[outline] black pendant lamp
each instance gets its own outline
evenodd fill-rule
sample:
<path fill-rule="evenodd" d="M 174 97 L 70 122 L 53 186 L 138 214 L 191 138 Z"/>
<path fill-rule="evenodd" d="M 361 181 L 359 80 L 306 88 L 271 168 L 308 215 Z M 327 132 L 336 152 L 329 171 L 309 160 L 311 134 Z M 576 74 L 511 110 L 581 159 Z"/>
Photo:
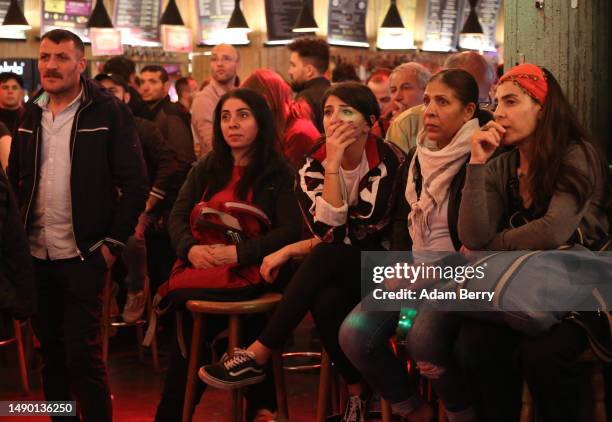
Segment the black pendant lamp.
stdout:
<path fill-rule="evenodd" d="M 240 0 L 235 0 L 235 4 L 234 9 L 231 15 L 230 19 L 226 28 L 234 30 L 248 32 L 252 32 L 240 7 Z"/>
<path fill-rule="evenodd" d="M 319 28 L 309 7 L 308 6 L 306 1 L 303 1 L 303 6 L 292 30 L 294 32 L 304 33 L 305 32 L 316 32 Z"/>
<path fill-rule="evenodd" d="M 11 0 L 5 16 L 4 20 L 2 24 L 3 29 L 14 30 L 27 30 L 32 29 L 25 17 L 23 12 L 18 4 L 17 0 Z"/>
<path fill-rule="evenodd" d="M 396 0 L 392 0 L 388 10 L 382 23 L 381 28 L 394 29 L 405 29 L 404 25 L 397 7 Z"/>
<path fill-rule="evenodd" d="M 97 0 L 94 8 L 88 20 L 87 25 L 88 28 L 113 28 L 113 25 L 102 0 Z"/>
<path fill-rule="evenodd" d="M 477 12 L 477 8 L 478 0 L 470 0 L 470 12 L 461 32 L 462 35 L 483 35 L 483 30 L 481 25 L 478 19 Z"/>
<path fill-rule="evenodd" d="M 160 25 L 184 26 L 184 22 L 179 11 L 177 6 L 175 0 L 169 0 L 167 5 L 160 19 Z"/>

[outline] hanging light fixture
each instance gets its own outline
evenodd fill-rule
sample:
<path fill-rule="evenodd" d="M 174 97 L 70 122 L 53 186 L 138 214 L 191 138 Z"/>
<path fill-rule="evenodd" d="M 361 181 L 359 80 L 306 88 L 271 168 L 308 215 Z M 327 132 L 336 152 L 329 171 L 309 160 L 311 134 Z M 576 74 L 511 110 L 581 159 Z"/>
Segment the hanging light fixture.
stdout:
<path fill-rule="evenodd" d="M 396 0 L 391 0 L 389 8 L 381 25 L 381 29 L 382 28 L 388 29 L 392 31 L 395 30 L 398 32 L 405 29 L 404 25 L 397 7 Z"/>
<path fill-rule="evenodd" d="M 184 26 L 184 22 L 182 18 L 179 10 L 176 4 L 175 0 L 169 0 L 167 5 L 160 19 L 159 24 L 163 25 Z"/>
<path fill-rule="evenodd" d="M 104 5 L 102 0 L 97 0 L 94 8 L 88 20 L 87 25 L 88 28 L 114 28 L 111 20 Z"/>
<path fill-rule="evenodd" d="M 23 12 L 18 4 L 17 0 L 11 0 L 5 16 L 4 20 L 2 24 L 2 29 L 7 30 L 19 30 L 23 31 L 32 29 L 25 17 Z"/>
<path fill-rule="evenodd" d="M 396 0 L 391 0 L 389 8 L 377 33 L 377 48 L 384 50 L 408 50 L 415 49 L 412 31 L 405 27 L 398 8 Z"/>
<path fill-rule="evenodd" d="M 250 28 L 240 7 L 240 0 L 235 0 L 235 5 L 226 29 L 231 30 L 235 32 L 242 32 L 246 33 L 251 32 Z"/>
<path fill-rule="evenodd" d="M 303 6 L 292 30 L 294 32 L 302 33 L 309 32 L 315 32 L 319 30 L 318 25 L 310 9 L 307 4 L 306 0 L 303 1 Z"/>
<path fill-rule="evenodd" d="M 477 11 L 476 7 L 478 3 L 478 0 L 470 0 L 470 12 L 461 32 L 462 35 L 484 35 L 483 30 L 481 25 L 478 19 Z"/>

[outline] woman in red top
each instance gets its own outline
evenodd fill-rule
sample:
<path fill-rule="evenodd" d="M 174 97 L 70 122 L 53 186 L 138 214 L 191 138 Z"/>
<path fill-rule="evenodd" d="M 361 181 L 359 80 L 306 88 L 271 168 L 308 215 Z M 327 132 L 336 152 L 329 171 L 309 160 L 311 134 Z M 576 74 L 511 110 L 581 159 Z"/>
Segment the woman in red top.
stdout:
<path fill-rule="evenodd" d="M 257 69 L 242 83 L 241 87 L 251 89 L 264 97 L 270 108 L 274 117 L 275 128 L 282 152 L 293 167 L 297 168 L 301 163 L 305 155 L 310 152 L 321 135 L 311 120 L 312 111 L 309 105 L 304 101 L 293 102 L 291 88 L 277 73 L 268 69 Z"/>
<path fill-rule="evenodd" d="M 252 267 L 258 268 L 265 256 L 299 239 L 302 232 L 302 218 L 293 190 L 294 172 L 277 149 L 272 114 L 263 97 L 248 89 L 235 89 L 221 97 L 215 110 L 212 149 L 211 153 L 194 165 L 180 191 L 169 218 L 168 230 L 179 261 L 169 282 L 170 286 L 180 276 L 197 275 L 202 284 L 194 288 L 182 288 L 171 290 L 166 296 L 178 311 L 184 308 L 183 302 L 188 299 L 213 300 L 243 300 L 261 294 L 262 283 L 240 287 L 226 285 L 222 288 L 215 286 L 216 274 L 223 274 L 223 266 L 238 264 L 241 269 Z M 197 211 L 229 202 L 242 202 L 258 208 L 269 218 L 269 231 L 260 235 L 242 239 L 236 243 L 221 245 L 209 240 L 217 234 L 207 225 L 198 226 Z M 156 422 L 173 422 L 181 420 L 187 373 L 188 357 L 182 357 L 177 341 L 173 341 L 171 355 L 163 391 L 155 418 Z M 269 384 L 245 391 L 248 403 L 248 420 L 252 420 L 265 409 L 274 410 L 276 406 L 272 381 Z M 207 317 L 204 335 L 209 344 L 227 325 L 227 318 Z M 243 324 L 245 341 L 253 340 L 261 330 L 260 321 L 250 318 Z M 191 333 L 193 320 L 188 312 L 183 312 L 183 333 Z M 210 361 L 210 349 L 206 348 L 201 364 Z M 200 382 L 197 387 L 197 403 L 205 387 Z"/>

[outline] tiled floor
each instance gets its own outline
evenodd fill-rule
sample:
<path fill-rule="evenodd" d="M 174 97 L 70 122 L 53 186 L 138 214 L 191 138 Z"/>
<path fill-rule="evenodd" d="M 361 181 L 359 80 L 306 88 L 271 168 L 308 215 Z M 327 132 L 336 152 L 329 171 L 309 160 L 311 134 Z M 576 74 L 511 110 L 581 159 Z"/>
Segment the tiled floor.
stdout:
<path fill-rule="evenodd" d="M 163 384 L 164 373 L 154 373 L 149 359 L 144 363 L 139 363 L 135 343 L 135 335 L 127 329 L 123 329 L 115 338 L 111 339 L 111 353 L 109 361 L 109 376 L 113 398 L 114 421 L 125 422 L 145 422 L 152 421 Z M 295 422 L 313 421 L 315 417 L 318 380 L 318 372 L 305 374 L 286 373 L 286 380 L 289 404 L 290 421 Z M 40 384 L 40 370 L 31 372 L 32 393 L 28 396 L 24 396 L 21 391 L 15 356 L 14 347 L 8 346 L 0 350 L 0 400 L 43 400 Z M 212 389 L 206 391 L 196 411 L 194 422 L 214 422 L 228 421 L 231 402 L 229 392 Z M 310 326 L 305 322 L 296 333 L 296 342 L 300 348 L 308 345 Z M 48 421 L 48 417 L 0 417 L 1 421 L 28 422 Z"/>

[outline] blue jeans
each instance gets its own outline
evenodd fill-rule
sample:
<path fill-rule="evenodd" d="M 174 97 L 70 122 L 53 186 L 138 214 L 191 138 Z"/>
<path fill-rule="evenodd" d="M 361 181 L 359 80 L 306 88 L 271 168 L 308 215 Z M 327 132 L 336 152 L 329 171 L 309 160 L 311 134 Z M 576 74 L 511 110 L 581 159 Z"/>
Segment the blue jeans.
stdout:
<path fill-rule="evenodd" d="M 437 378 L 432 378 L 431 383 L 438 396 L 444 403 L 449 414 L 449 420 L 461 420 L 451 418 L 451 413 L 461 414 L 465 412 L 471 414 L 471 406 L 462 373 L 457 364 L 454 355 L 454 347 L 460 331 L 462 322 L 462 315 L 458 312 L 447 312 L 428 309 L 427 304 L 422 304 L 413 325 L 408 334 L 409 353 L 416 362 L 426 362 L 444 368 L 444 372 Z"/>
<path fill-rule="evenodd" d="M 396 331 L 399 316 L 399 312 L 389 311 L 366 311 L 362 309 L 362 302 L 356 306 L 346 318 L 340 328 L 339 339 L 342 349 L 353 365 L 357 368 L 373 390 L 379 393 L 391 406 L 395 414 L 407 415 L 416 409 L 424 403 L 418 393 L 418 387 L 414 378 L 409 376 L 406 365 L 396 357 L 389 345 L 389 341 Z"/>
<path fill-rule="evenodd" d="M 140 291 L 144 289 L 144 282 L 147 272 L 147 251 L 145 239 L 145 234 L 154 221 L 154 217 L 149 214 L 143 212 L 139 217 L 134 235 L 129 238 L 122 255 L 123 260 L 127 269 L 127 275 L 125 279 L 125 284 L 128 292 L 133 293 Z"/>

